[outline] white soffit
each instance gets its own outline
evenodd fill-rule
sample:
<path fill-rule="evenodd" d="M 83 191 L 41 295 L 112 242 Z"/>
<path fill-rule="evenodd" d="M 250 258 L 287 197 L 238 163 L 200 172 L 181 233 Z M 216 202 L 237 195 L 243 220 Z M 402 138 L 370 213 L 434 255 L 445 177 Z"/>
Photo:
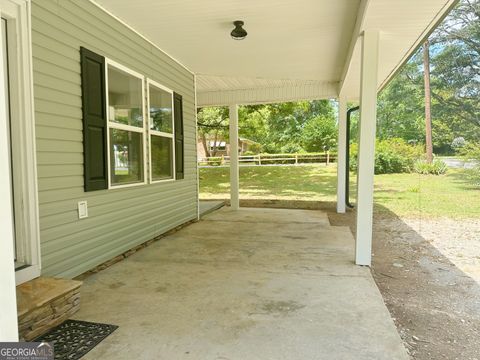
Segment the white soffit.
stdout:
<path fill-rule="evenodd" d="M 218 105 L 230 102 L 249 103 L 284 101 L 288 100 L 337 97 L 340 87 L 343 94 L 351 98 L 357 98 L 360 73 L 360 41 L 354 30 L 357 17 L 363 19 L 361 29 L 379 29 L 381 33 L 379 77 L 379 87 L 383 84 L 413 50 L 432 27 L 448 10 L 455 0 L 230 0 L 95 0 L 99 5 L 131 26 L 171 56 L 179 61 L 196 74 L 199 105 Z M 246 21 L 244 28 L 250 33 L 244 41 L 234 41 L 229 34 L 233 27 L 232 22 L 237 19 Z M 345 66 L 349 59 L 349 49 L 353 39 L 354 45 L 350 66 Z M 348 67 L 346 81 L 341 80 Z"/>

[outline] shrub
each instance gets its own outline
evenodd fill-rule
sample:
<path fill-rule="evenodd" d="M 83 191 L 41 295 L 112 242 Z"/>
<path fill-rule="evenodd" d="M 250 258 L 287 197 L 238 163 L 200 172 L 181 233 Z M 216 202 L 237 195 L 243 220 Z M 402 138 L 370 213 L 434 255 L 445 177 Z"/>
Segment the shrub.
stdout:
<path fill-rule="evenodd" d="M 358 168 L 358 163 L 357 159 L 358 153 L 358 145 L 357 143 L 354 143 L 350 144 L 350 163 L 349 161 L 350 169 L 351 171 L 355 171 L 356 172 Z"/>
<path fill-rule="evenodd" d="M 305 151 L 304 150 L 299 144 L 293 143 L 289 143 L 281 147 L 281 153 L 289 154 L 293 154 L 301 152 Z"/>
<path fill-rule="evenodd" d="M 210 157 L 209 160 L 208 165 L 213 166 L 217 166 L 221 165 L 222 161 L 222 157 Z"/>
<path fill-rule="evenodd" d="M 461 149 L 461 153 L 463 156 L 465 161 L 474 162 L 473 168 L 466 170 L 466 174 L 469 181 L 476 187 L 480 187 L 480 143 L 469 142 Z"/>
<path fill-rule="evenodd" d="M 466 144 L 466 142 L 464 138 L 462 137 L 458 137 L 454 139 L 451 144 L 450 147 L 456 151 L 463 148 Z"/>
<path fill-rule="evenodd" d="M 401 154 L 391 151 L 378 151 L 375 156 L 375 174 L 380 174 L 399 173 L 410 172 L 411 167 L 411 163 L 410 159 L 405 157 Z"/>
<path fill-rule="evenodd" d="M 424 160 L 419 160 L 415 162 L 414 169 L 416 173 L 427 175 L 441 175 L 446 173 L 447 171 L 447 167 L 446 163 L 438 159 L 434 159 L 433 163 L 429 163 Z"/>
<path fill-rule="evenodd" d="M 263 165 L 268 164 L 291 164 L 295 163 L 295 156 L 296 155 L 292 154 L 282 153 L 284 154 L 262 154 L 261 162 Z M 284 159 L 285 160 L 280 160 L 280 159 Z"/>
<path fill-rule="evenodd" d="M 392 138 L 394 139 L 382 140 L 377 140 L 375 154 L 375 174 L 401 173 L 410 172 L 412 171 L 416 160 L 422 156 L 423 150 L 421 146 L 409 144 L 402 139 Z M 358 144 L 352 144 L 350 148 L 350 170 L 357 171 L 357 164 Z"/>
<path fill-rule="evenodd" d="M 463 157 L 464 157 L 465 161 L 475 161 L 480 162 L 480 143 L 468 142 L 462 148 L 460 152 Z"/>
<path fill-rule="evenodd" d="M 262 145 L 257 143 L 256 143 L 249 145 L 248 150 L 249 148 L 249 152 L 252 152 L 252 156 L 254 154 L 259 154 L 262 150 Z"/>

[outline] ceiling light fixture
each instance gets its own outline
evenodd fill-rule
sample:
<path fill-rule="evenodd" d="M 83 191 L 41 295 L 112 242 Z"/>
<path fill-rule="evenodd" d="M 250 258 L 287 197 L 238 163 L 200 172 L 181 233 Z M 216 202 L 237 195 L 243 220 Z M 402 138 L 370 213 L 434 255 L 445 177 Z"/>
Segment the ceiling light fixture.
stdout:
<path fill-rule="evenodd" d="M 240 20 L 237 20 L 233 22 L 233 23 L 235 27 L 230 33 L 233 39 L 238 40 L 243 40 L 247 35 L 248 34 L 246 30 L 242 27 L 244 24 L 244 22 Z"/>

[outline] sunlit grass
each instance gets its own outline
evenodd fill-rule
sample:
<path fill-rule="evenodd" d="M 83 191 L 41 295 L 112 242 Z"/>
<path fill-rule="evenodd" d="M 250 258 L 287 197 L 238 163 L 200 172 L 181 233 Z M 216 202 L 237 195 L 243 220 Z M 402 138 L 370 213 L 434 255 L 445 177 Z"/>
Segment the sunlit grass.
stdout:
<path fill-rule="evenodd" d="M 377 211 L 384 211 L 384 207 L 400 216 L 410 216 L 467 218 L 480 217 L 480 188 L 470 185 L 463 170 L 451 170 L 445 175 L 440 176 L 411 174 L 392 174 L 375 176 L 375 203 L 382 206 L 377 206 Z M 271 199 L 325 201 L 336 201 L 336 165 L 319 165 L 248 167 L 240 167 L 240 196 L 244 199 Z M 229 197 L 229 168 L 201 168 L 200 173 L 200 194 L 202 199 L 225 199 Z M 351 200 L 355 201 L 355 185 L 353 180 L 351 186 Z M 355 175 L 351 173 L 351 178 L 355 180 Z"/>

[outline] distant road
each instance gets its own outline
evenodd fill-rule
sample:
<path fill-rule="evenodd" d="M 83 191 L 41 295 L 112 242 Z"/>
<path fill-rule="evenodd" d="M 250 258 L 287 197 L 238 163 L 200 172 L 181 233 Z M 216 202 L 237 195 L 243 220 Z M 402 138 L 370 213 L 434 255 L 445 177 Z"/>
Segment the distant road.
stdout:
<path fill-rule="evenodd" d="M 465 162 L 464 160 L 457 158 L 450 157 L 448 158 L 442 158 L 440 159 L 446 163 L 448 167 L 453 168 L 463 168 L 470 169 L 472 168 L 477 164 L 473 161 L 469 161 Z"/>

